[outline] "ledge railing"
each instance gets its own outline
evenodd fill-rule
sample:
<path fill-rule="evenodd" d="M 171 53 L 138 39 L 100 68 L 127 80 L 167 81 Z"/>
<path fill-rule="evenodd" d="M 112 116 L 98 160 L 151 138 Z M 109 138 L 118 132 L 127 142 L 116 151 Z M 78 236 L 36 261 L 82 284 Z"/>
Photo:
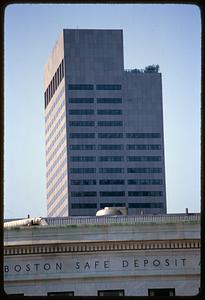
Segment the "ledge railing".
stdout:
<path fill-rule="evenodd" d="M 200 222 L 200 213 L 194 213 L 192 214 L 178 214 L 156 215 L 132 215 L 110 216 L 98 216 L 100 217 L 93 216 L 71 217 L 48 217 L 44 218 L 48 225 L 66 225 L 95 224 L 111 224 L 115 223 L 128 224 L 135 224 L 154 223 L 158 223 L 162 224 L 165 223 L 188 222 Z"/>

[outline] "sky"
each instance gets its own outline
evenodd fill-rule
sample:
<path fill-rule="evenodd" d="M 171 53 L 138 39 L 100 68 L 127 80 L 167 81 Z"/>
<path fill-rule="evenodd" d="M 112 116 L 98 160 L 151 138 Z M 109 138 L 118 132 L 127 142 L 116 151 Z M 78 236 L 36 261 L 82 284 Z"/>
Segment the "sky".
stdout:
<path fill-rule="evenodd" d="M 6 7 L 4 27 L 4 152 L 4 218 L 25 218 L 29 214 L 33 217 L 47 215 L 46 206 L 46 174 L 45 141 L 44 100 L 43 75 L 44 67 L 57 39 L 63 28 L 84 29 L 123 29 L 124 57 L 124 69 L 141 68 L 154 64 L 159 64 L 162 75 L 164 133 L 165 147 L 167 213 L 184 213 L 186 208 L 191 212 L 200 212 L 200 152 L 201 60 L 201 18 L 199 9 L 196 5 L 156 4 L 13 4 Z"/>

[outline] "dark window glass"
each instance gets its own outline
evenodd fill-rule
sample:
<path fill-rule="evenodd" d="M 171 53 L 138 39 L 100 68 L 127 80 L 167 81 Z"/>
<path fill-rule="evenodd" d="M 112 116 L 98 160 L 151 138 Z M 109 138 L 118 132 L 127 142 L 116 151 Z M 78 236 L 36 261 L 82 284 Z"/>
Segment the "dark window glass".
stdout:
<path fill-rule="evenodd" d="M 86 145 L 82 145 L 76 144 L 78 145 L 71 145 L 69 146 L 70 150 L 96 150 L 96 145 L 88 144 L 89 145 L 84 144 Z"/>
<path fill-rule="evenodd" d="M 124 173 L 124 168 L 99 168 L 99 173 Z"/>
<path fill-rule="evenodd" d="M 107 109 L 102 109 L 104 110 L 97 110 L 97 114 L 100 115 L 121 115 L 122 114 L 122 110 Z"/>
<path fill-rule="evenodd" d="M 97 84 L 96 87 L 97 90 L 121 90 L 121 85 L 119 84 Z"/>
<path fill-rule="evenodd" d="M 99 156 L 98 159 L 98 161 L 103 161 L 101 162 L 107 161 L 111 161 L 115 162 L 124 161 L 124 156 Z"/>
<path fill-rule="evenodd" d="M 159 133 L 127 133 L 126 136 L 128 138 L 160 138 L 161 136 L 161 134 Z"/>
<path fill-rule="evenodd" d="M 115 203 L 111 202 L 113 203 L 105 202 L 107 203 L 102 203 L 100 204 L 100 208 L 109 207 L 125 207 L 125 203 Z"/>
<path fill-rule="evenodd" d="M 71 180 L 71 185 L 96 185 L 96 180 L 87 179 L 89 180 L 87 180 L 85 179 L 81 180 Z"/>
<path fill-rule="evenodd" d="M 73 203 L 72 205 L 71 203 L 71 208 L 74 209 L 86 209 L 93 208 L 97 208 L 97 204 L 95 203 Z"/>
<path fill-rule="evenodd" d="M 72 115 L 92 115 L 94 114 L 94 110 L 92 109 L 69 109 L 69 114 Z"/>
<path fill-rule="evenodd" d="M 91 84 L 69 84 L 68 87 L 69 90 L 93 90 L 94 88 L 95 87 Z"/>
<path fill-rule="evenodd" d="M 81 127 L 86 126 L 95 126 L 95 122 L 93 121 L 69 121 L 69 126 L 83 126 Z"/>
<path fill-rule="evenodd" d="M 91 162 L 96 161 L 96 157 L 94 156 L 81 156 L 83 157 L 77 156 L 71 156 L 70 159 L 70 161 L 75 162 Z"/>
<path fill-rule="evenodd" d="M 81 192 L 73 191 L 75 192 L 71 192 L 71 196 L 74 197 L 95 197 L 97 196 L 97 192 L 93 191 L 85 191 Z"/>
<path fill-rule="evenodd" d="M 161 289 L 148 289 L 148 296 L 164 296 L 162 297 L 167 296 L 175 296 L 175 289 L 173 288 L 163 288 Z"/>
<path fill-rule="evenodd" d="M 152 197 L 159 197 L 163 195 L 163 192 L 161 191 L 128 191 L 128 196 L 145 197 L 143 196 Z"/>
<path fill-rule="evenodd" d="M 102 144 L 104 145 L 98 145 L 98 150 L 123 150 L 124 149 L 124 145 L 114 145 L 110 144 L 112 145 L 106 144 Z"/>
<path fill-rule="evenodd" d="M 50 296 L 74 296 L 74 292 L 72 291 L 67 291 L 65 292 L 48 292 L 47 295 Z"/>
<path fill-rule="evenodd" d="M 124 290 L 99 290 L 98 292 L 98 296 L 124 296 Z"/>
<path fill-rule="evenodd" d="M 70 168 L 70 173 L 73 174 L 81 174 L 92 173 L 96 173 L 96 168 Z"/>
<path fill-rule="evenodd" d="M 123 126 L 123 122 L 121 121 L 98 121 L 98 126 Z"/>
<path fill-rule="evenodd" d="M 69 103 L 94 103 L 94 98 L 70 98 L 68 99 Z"/>
<path fill-rule="evenodd" d="M 163 208 L 163 203 L 130 203 L 128 204 L 129 208 Z"/>
<path fill-rule="evenodd" d="M 136 161 L 161 161 L 161 156 L 127 156 L 127 161 L 133 161 L 131 162 Z"/>
<path fill-rule="evenodd" d="M 105 180 L 99 180 L 99 184 L 102 185 L 124 185 L 125 184 L 125 180 L 119 180 L 117 179 L 109 180 L 103 179 Z"/>
<path fill-rule="evenodd" d="M 95 138 L 95 133 L 70 133 L 69 137 L 72 138 Z"/>
<path fill-rule="evenodd" d="M 162 173 L 162 168 L 127 168 L 127 173 Z"/>
<path fill-rule="evenodd" d="M 138 144 L 128 144 L 127 146 L 126 144 L 126 149 L 129 150 L 159 150 L 161 149 L 161 145 L 159 144 L 155 145 L 149 144 L 151 145 L 147 144 L 142 145 Z"/>
<path fill-rule="evenodd" d="M 100 196 L 103 197 L 118 197 L 125 196 L 125 191 L 100 191 Z"/>
<path fill-rule="evenodd" d="M 131 179 L 126 182 L 130 185 L 162 185 L 163 181 L 160 179 Z"/>
<path fill-rule="evenodd" d="M 123 138 L 123 133 L 98 133 L 98 138 Z"/>
<path fill-rule="evenodd" d="M 108 103 L 108 104 L 112 103 L 113 104 L 118 103 L 122 103 L 122 98 L 97 98 L 97 103 Z"/>

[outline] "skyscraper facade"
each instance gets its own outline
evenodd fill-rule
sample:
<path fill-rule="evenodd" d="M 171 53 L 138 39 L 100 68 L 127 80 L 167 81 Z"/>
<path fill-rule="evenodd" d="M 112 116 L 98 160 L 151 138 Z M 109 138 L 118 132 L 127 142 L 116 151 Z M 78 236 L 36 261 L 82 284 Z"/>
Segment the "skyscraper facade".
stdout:
<path fill-rule="evenodd" d="M 68 216 L 95 215 L 96 211 L 107 206 L 127 206 L 129 214 L 138 214 L 142 212 L 146 214 L 153 214 L 166 213 L 165 165 L 164 160 L 164 145 L 161 74 L 155 69 L 139 70 L 124 70 L 123 55 L 123 35 L 122 30 L 108 30 L 64 29 L 56 43 L 45 67 L 44 78 L 46 153 L 47 179 L 47 208 L 48 216 Z"/>

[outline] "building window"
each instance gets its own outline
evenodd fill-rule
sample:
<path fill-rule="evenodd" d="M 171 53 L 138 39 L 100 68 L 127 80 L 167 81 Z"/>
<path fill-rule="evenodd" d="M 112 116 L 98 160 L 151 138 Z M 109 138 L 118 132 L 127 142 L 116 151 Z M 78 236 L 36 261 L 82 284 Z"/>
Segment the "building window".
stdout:
<path fill-rule="evenodd" d="M 128 206 L 130 208 L 163 208 L 163 203 L 129 203 Z"/>
<path fill-rule="evenodd" d="M 106 104 L 106 103 L 109 104 L 122 103 L 122 98 L 97 98 L 97 103 Z"/>
<path fill-rule="evenodd" d="M 82 180 L 71 180 L 71 185 L 96 185 L 96 180 L 86 179 L 88 180 L 84 179 Z"/>
<path fill-rule="evenodd" d="M 173 288 L 169 289 L 171 288 L 165 288 L 160 289 L 148 289 L 148 296 L 175 296 L 175 289 Z"/>
<path fill-rule="evenodd" d="M 159 133 L 127 133 L 126 136 L 128 138 L 160 138 L 161 136 L 161 134 Z"/>
<path fill-rule="evenodd" d="M 81 138 L 79 139 L 84 138 L 95 138 L 95 133 L 70 133 L 69 137 L 72 138 Z"/>
<path fill-rule="evenodd" d="M 132 161 L 130 162 L 137 161 L 161 161 L 161 156 L 127 156 L 127 161 Z"/>
<path fill-rule="evenodd" d="M 121 85 L 119 84 L 97 84 L 96 87 L 97 90 L 121 90 Z"/>
<path fill-rule="evenodd" d="M 124 168 L 99 168 L 99 173 L 124 173 Z"/>
<path fill-rule="evenodd" d="M 127 173 L 160 173 L 162 172 L 162 168 L 127 168 Z"/>
<path fill-rule="evenodd" d="M 118 203 L 115 203 L 111 202 L 113 203 L 105 202 L 107 203 L 102 203 L 100 204 L 100 208 L 109 207 L 124 207 L 127 205 L 124 203 L 120 203 L 122 202 Z"/>
<path fill-rule="evenodd" d="M 70 103 L 79 103 L 77 104 L 82 103 L 94 103 L 94 98 L 69 98 L 68 101 Z"/>
<path fill-rule="evenodd" d="M 70 173 L 73 174 L 81 174 L 92 173 L 96 173 L 96 168 L 70 168 Z"/>
<path fill-rule="evenodd" d="M 103 145 L 98 145 L 98 150 L 124 150 L 124 145 L 120 145 L 106 144 L 101 144 Z"/>
<path fill-rule="evenodd" d="M 69 121 L 69 126 L 95 126 L 95 122 L 93 121 Z"/>
<path fill-rule="evenodd" d="M 50 296 L 74 296 L 74 291 L 67 291 L 63 292 L 48 292 L 47 295 Z"/>
<path fill-rule="evenodd" d="M 94 88 L 95 87 L 91 84 L 69 84 L 68 87 L 69 90 L 93 90 Z"/>
<path fill-rule="evenodd" d="M 131 179 L 127 181 L 128 185 L 162 185 L 163 182 L 162 179 Z"/>
<path fill-rule="evenodd" d="M 71 191 L 71 196 L 74 197 L 95 197 L 97 196 L 97 192 L 95 191 L 85 191 L 81 192 L 77 191 L 73 191 L 72 193 Z"/>
<path fill-rule="evenodd" d="M 73 203 L 72 205 L 71 203 L 71 208 L 74 209 L 84 209 L 97 208 L 97 204 L 95 203 Z"/>
<path fill-rule="evenodd" d="M 121 197 L 125 196 L 125 191 L 100 191 L 100 197 Z"/>
<path fill-rule="evenodd" d="M 97 110 L 97 114 L 100 115 L 122 115 L 122 110 L 107 109 L 102 109 L 104 110 Z"/>
<path fill-rule="evenodd" d="M 98 296 L 124 296 L 124 290 L 99 290 L 98 292 Z"/>
<path fill-rule="evenodd" d="M 112 179 L 112 180 L 105 179 L 103 180 L 99 180 L 99 184 L 102 185 L 123 185 L 125 184 L 125 180 Z"/>
<path fill-rule="evenodd" d="M 90 109 L 70 109 L 69 112 L 70 115 L 92 115 L 94 114 L 94 110 Z"/>
<path fill-rule="evenodd" d="M 103 162 L 107 161 L 110 162 L 110 161 L 115 162 L 124 161 L 124 156 L 99 156 L 98 159 L 98 161 Z"/>
<path fill-rule="evenodd" d="M 98 133 L 98 138 L 123 138 L 123 133 Z"/>
<path fill-rule="evenodd" d="M 121 121 L 98 121 L 98 126 L 123 126 L 123 122 Z"/>
<path fill-rule="evenodd" d="M 91 162 L 96 161 L 96 157 L 94 156 L 71 156 L 70 159 L 71 162 Z"/>
<path fill-rule="evenodd" d="M 133 197 L 131 196 L 140 197 L 159 197 L 163 196 L 163 192 L 161 191 L 128 191 L 128 196 Z"/>
<path fill-rule="evenodd" d="M 96 145 L 89 144 L 87 145 L 81 145 L 77 144 L 75 145 L 71 145 L 69 146 L 70 150 L 96 150 Z"/>
<path fill-rule="evenodd" d="M 141 144 L 143 145 L 139 144 L 128 144 L 127 146 L 126 144 L 126 149 L 129 150 L 159 150 L 161 149 L 161 145 L 159 144 Z"/>

